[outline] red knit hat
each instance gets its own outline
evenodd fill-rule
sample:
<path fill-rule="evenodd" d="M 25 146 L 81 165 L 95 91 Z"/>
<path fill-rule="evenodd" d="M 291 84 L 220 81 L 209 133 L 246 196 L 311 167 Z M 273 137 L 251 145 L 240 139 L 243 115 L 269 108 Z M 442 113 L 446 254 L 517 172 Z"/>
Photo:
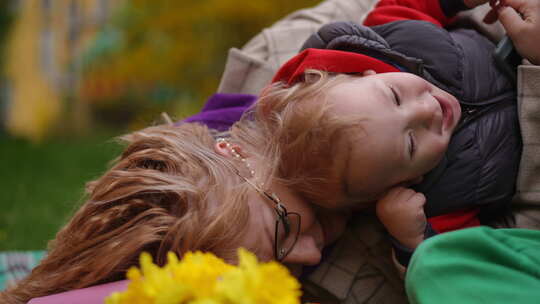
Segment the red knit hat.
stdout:
<path fill-rule="evenodd" d="M 281 67 L 273 78 L 272 82 L 282 81 L 291 85 L 298 81 L 306 69 L 315 69 L 338 73 L 361 73 L 367 70 L 373 70 L 378 73 L 395 72 L 400 72 L 400 70 L 393 66 L 377 59 L 362 54 L 344 51 L 321 49 L 315 49 L 311 48 L 303 51 L 289 60 Z"/>

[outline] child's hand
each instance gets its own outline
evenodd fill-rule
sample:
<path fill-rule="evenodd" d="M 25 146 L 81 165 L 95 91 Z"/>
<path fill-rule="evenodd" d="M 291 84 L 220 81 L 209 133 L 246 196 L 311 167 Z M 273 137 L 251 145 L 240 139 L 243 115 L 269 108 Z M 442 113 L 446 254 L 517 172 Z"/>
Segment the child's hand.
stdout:
<path fill-rule="evenodd" d="M 392 236 L 397 239 L 400 243 L 409 248 L 414 249 L 423 241 L 427 220 L 423 209 L 426 199 L 424 195 L 409 188 L 401 187 L 395 187 L 385 194 L 377 203 L 376 208 L 377 216 Z"/>

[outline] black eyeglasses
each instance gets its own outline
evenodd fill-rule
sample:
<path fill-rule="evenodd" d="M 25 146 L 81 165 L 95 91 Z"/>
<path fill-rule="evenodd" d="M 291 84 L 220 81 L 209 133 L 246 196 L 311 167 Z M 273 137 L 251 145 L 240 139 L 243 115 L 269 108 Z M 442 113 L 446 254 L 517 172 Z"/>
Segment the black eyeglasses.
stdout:
<path fill-rule="evenodd" d="M 298 239 L 301 225 L 301 218 L 300 214 L 293 212 L 288 212 L 286 208 L 275 193 L 270 194 L 260 188 L 237 172 L 237 174 L 255 189 L 260 194 L 275 204 L 274 208 L 276 215 L 274 241 L 274 256 L 277 261 L 281 261 L 292 251 Z"/>

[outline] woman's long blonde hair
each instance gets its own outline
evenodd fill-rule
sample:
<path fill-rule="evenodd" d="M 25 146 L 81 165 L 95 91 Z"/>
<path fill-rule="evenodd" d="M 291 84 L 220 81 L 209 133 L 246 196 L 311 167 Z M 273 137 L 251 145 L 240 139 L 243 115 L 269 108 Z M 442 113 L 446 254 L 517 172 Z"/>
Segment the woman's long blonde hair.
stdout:
<path fill-rule="evenodd" d="M 98 179 L 87 184 L 87 200 L 49 244 L 48 254 L 29 276 L 0 296 L 8 303 L 25 303 L 32 298 L 123 279 L 128 268 L 137 264 L 140 253 L 144 251 L 150 252 L 157 264 L 165 264 L 166 252 L 171 251 L 181 256 L 188 251 L 210 251 L 230 262 L 234 262 L 239 241 L 247 224 L 249 211 L 245 202 L 247 187 L 244 182 L 235 175 L 230 161 L 216 153 L 214 149 L 215 139 L 207 127 L 194 123 L 187 123 L 176 127 L 164 125 L 149 128 L 121 137 L 127 147 L 111 168 Z M 239 126 L 230 140 L 239 143 L 249 139 L 254 141 L 248 146 L 252 148 L 264 143 L 256 129 Z M 270 178 L 271 171 L 261 168 L 256 174 Z M 259 157 L 266 157 L 271 161 L 272 157 L 259 151 Z"/>

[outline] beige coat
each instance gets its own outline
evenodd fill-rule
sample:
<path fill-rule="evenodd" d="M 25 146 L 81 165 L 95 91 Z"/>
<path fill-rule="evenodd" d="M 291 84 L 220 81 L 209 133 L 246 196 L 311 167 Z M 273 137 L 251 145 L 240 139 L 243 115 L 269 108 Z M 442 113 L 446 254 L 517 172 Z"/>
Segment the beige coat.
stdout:
<path fill-rule="evenodd" d="M 307 294 L 314 296 L 313 301 L 323 303 L 407 303 L 402 281 L 397 274 L 390 259 L 391 250 L 382 226 L 373 214 L 366 212 L 358 214 L 351 220 L 345 233 L 333 247 L 328 257 L 302 282 Z M 361 22 L 376 0 L 327 0 L 314 7 L 297 11 L 282 19 L 256 36 L 241 49 L 234 48 L 230 50 L 224 73 L 218 91 L 222 93 L 237 93 L 258 94 L 264 86 L 268 84 L 280 65 L 296 54 L 307 37 L 324 24 L 334 21 L 352 21 Z M 540 67 L 532 66 L 521 66 L 518 73 L 519 112 L 524 144 L 524 148 L 518 180 L 516 200 L 518 226 L 540 229 L 540 213 L 536 208 L 540 203 L 540 119 L 535 118 L 540 116 Z M 492 37 L 501 37 L 500 27 L 487 29 Z M 477 17 L 483 15 L 477 10 L 468 14 Z"/>
<path fill-rule="evenodd" d="M 514 204 L 517 222 L 517 227 L 523 228 L 540 229 L 540 66 L 527 65 L 523 65 L 518 68 L 518 112 L 523 142 L 523 149 L 517 183 L 517 192 L 514 198 Z"/>

